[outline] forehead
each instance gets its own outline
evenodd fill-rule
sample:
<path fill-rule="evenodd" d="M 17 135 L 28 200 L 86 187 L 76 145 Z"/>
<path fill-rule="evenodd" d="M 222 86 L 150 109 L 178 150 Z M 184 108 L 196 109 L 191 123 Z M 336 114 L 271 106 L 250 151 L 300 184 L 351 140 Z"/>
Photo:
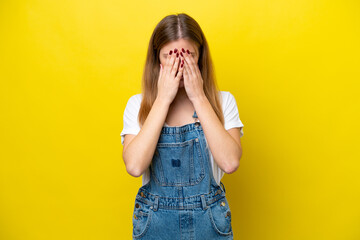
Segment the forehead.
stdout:
<path fill-rule="evenodd" d="M 194 44 L 190 41 L 183 39 L 178 39 L 180 40 L 170 42 L 166 44 L 161 48 L 160 52 L 163 53 L 167 53 L 171 50 L 174 50 L 176 47 L 179 51 L 181 48 L 188 49 L 189 49 L 190 52 L 195 53 L 197 52 L 196 45 Z"/>

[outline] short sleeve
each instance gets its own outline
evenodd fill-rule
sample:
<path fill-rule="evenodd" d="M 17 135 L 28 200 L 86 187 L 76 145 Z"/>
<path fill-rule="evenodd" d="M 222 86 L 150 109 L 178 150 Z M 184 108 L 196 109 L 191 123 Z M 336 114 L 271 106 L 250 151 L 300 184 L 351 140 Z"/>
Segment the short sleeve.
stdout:
<path fill-rule="evenodd" d="M 244 126 L 241 120 L 240 119 L 239 113 L 236 101 L 233 95 L 229 92 L 224 91 L 223 94 L 223 109 L 225 124 L 224 126 L 226 130 L 237 127 L 240 127 L 240 137 L 242 137 L 244 133 L 243 132 L 243 126 Z"/>
<path fill-rule="evenodd" d="M 137 119 L 141 103 L 141 94 L 137 94 L 130 97 L 125 108 L 123 116 L 123 128 L 120 134 L 121 138 L 121 142 L 122 146 L 124 143 L 124 139 L 126 134 L 132 134 L 136 135 L 139 133 L 140 129 L 139 124 Z"/>

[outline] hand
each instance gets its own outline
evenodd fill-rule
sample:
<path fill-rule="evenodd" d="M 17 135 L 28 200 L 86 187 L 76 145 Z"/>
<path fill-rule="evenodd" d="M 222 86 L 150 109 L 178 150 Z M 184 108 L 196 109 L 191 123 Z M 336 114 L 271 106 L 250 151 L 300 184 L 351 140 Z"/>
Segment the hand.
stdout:
<path fill-rule="evenodd" d="M 171 55 L 169 51 L 166 61 L 165 65 L 163 67 L 160 63 L 160 72 L 158 80 L 158 92 L 157 97 L 158 97 L 167 102 L 171 104 L 175 97 L 177 93 L 179 87 L 179 83 L 182 75 L 184 67 L 180 68 L 179 67 L 180 57 L 179 52 L 175 53 L 171 50 L 172 54 Z"/>
<path fill-rule="evenodd" d="M 205 97 L 206 97 L 203 88 L 203 81 L 200 70 L 193 56 L 186 51 L 185 53 L 181 53 L 185 60 L 184 63 L 184 70 L 183 74 L 184 78 L 184 86 L 186 91 L 189 98 L 193 103 L 198 99 Z"/>

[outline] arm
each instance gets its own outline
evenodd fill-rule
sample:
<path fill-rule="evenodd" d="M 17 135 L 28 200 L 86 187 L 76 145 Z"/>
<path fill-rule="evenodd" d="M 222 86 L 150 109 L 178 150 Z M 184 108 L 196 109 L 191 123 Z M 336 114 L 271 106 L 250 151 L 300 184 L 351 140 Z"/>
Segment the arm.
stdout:
<path fill-rule="evenodd" d="M 204 96 L 196 99 L 193 103 L 197 114 L 200 121 L 207 141 L 211 152 L 217 165 L 225 172 L 229 174 L 235 172 L 239 165 L 239 161 L 242 155 L 242 149 L 240 141 L 240 128 L 232 128 L 227 131 L 223 126 L 214 111 L 208 99 Z"/>
<path fill-rule="evenodd" d="M 126 134 L 124 140 L 124 146 L 122 156 L 125 163 L 127 172 L 134 177 L 138 177 L 142 175 L 144 171 L 148 168 L 152 160 L 160 134 L 163 124 L 165 121 L 169 108 L 169 103 L 158 98 L 157 98 L 154 103 L 150 111 L 148 116 L 143 125 L 140 131 L 137 135 L 132 135 Z"/>

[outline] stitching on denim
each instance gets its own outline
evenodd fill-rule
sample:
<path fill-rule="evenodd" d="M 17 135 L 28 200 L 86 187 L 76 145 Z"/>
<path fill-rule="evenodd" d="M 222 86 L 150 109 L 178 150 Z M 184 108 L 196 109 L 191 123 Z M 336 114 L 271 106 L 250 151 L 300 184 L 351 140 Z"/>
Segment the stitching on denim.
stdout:
<path fill-rule="evenodd" d="M 206 159 L 204 157 L 201 153 L 201 148 L 200 141 L 195 140 L 200 138 L 198 136 L 195 138 L 193 138 L 184 142 L 178 143 L 159 143 L 157 144 L 159 148 L 164 147 L 172 147 L 195 146 L 198 156 L 200 163 L 200 169 L 201 169 L 198 177 L 192 182 L 177 182 L 173 183 L 165 182 L 163 174 L 163 169 L 161 161 L 161 157 L 160 153 L 159 156 L 154 156 L 154 158 L 157 158 L 160 170 L 160 179 L 156 176 L 155 175 L 153 168 L 150 174 L 154 177 L 154 181 L 161 186 L 191 186 L 198 185 L 205 177 L 205 163 Z"/>
<path fill-rule="evenodd" d="M 232 233 L 231 221 L 230 224 L 230 231 L 226 233 L 220 231 L 217 227 L 213 218 L 211 206 L 210 208 L 209 206 L 208 211 L 212 225 L 215 230 L 218 234 L 228 236 L 226 235 L 231 235 Z"/>
<path fill-rule="evenodd" d="M 143 236 L 147 231 L 150 225 L 150 222 L 152 218 L 153 211 L 150 211 L 148 215 L 148 216 L 147 220 L 145 224 L 146 224 L 145 228 L 140 234 L 136 235 L 132 234 L 133 236 L 133 238 L 139 238 Z"/>

